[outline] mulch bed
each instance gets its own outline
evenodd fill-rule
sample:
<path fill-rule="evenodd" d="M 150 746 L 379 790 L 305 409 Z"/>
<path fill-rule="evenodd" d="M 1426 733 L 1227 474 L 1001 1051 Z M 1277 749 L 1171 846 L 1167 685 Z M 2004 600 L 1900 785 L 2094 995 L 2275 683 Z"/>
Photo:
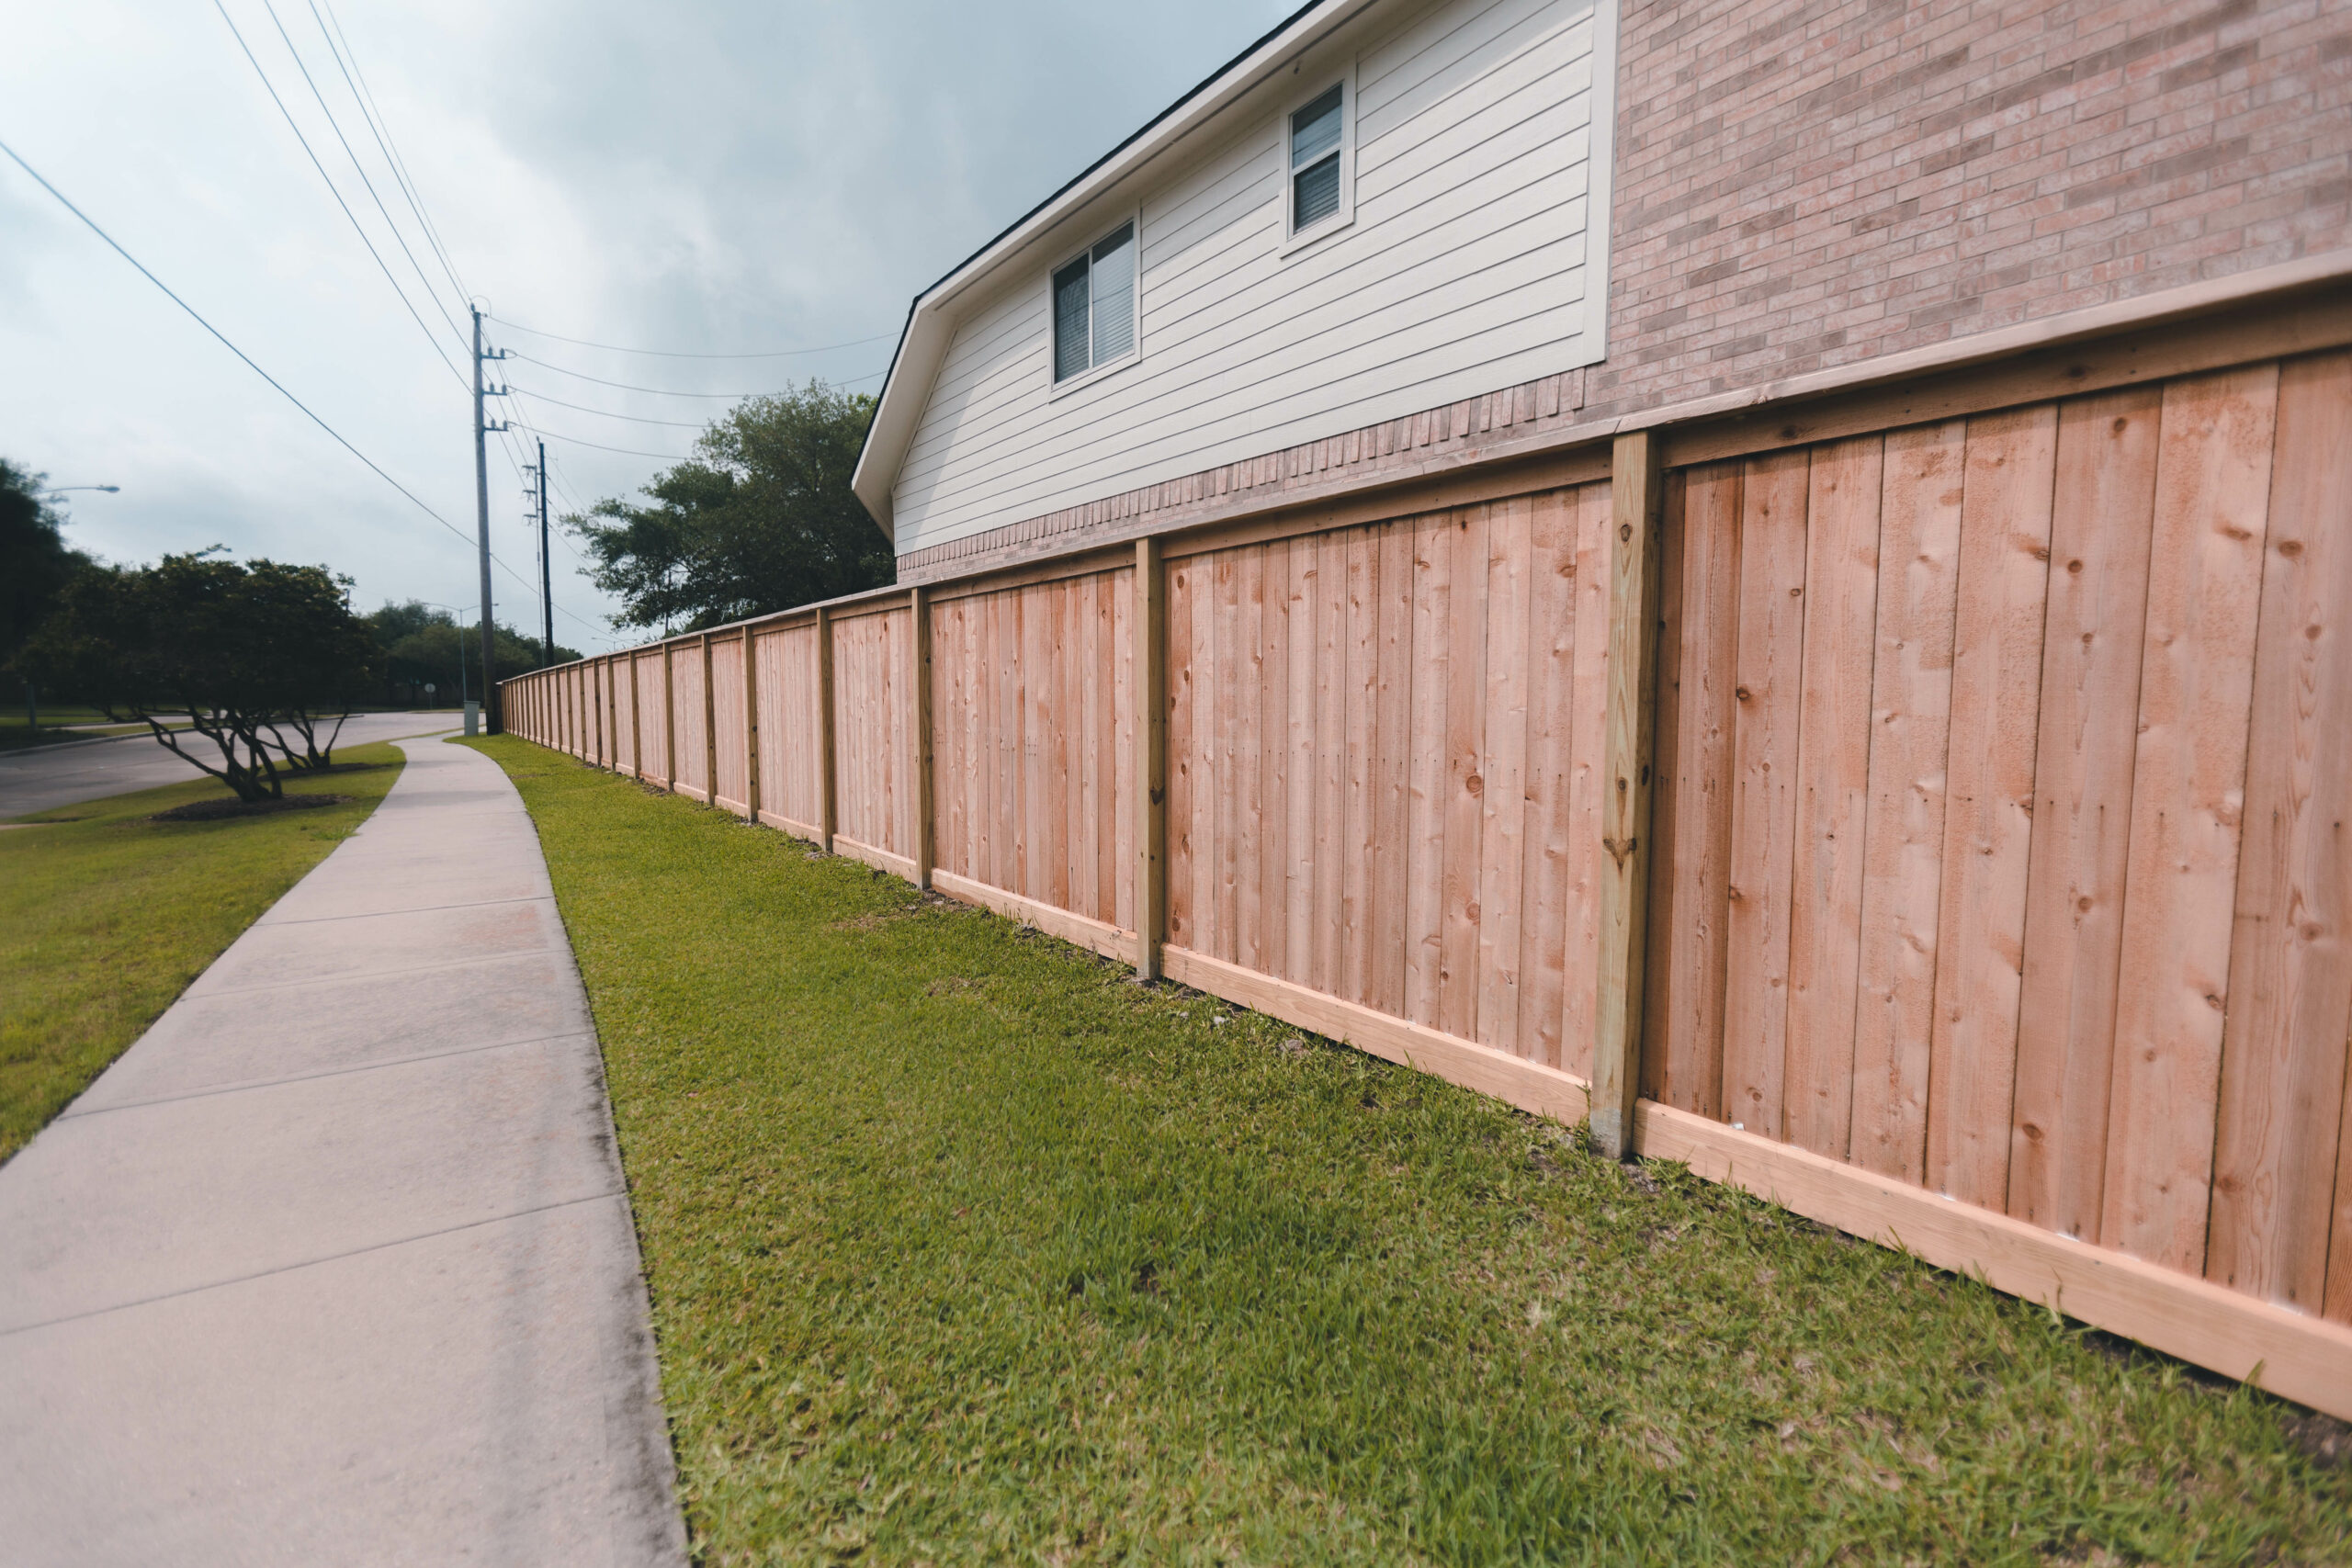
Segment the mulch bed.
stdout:
<path fill-rule="evenodd" d="M 235 799 L 209 799 L 189 803 L 153 816 L 150 820 L 163 822 L 207 821 L 267 815 L 286 811 L 316 808 L 346 803 L 353 797 L 334 794 L 310 794 L 248 803 Z"/>

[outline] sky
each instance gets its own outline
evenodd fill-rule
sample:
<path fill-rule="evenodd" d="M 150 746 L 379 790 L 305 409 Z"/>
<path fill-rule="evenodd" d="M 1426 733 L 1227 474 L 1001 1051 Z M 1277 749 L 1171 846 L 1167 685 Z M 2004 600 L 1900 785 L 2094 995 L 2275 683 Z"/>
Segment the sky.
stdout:
<path fill-rule="evenodd" d="M 490 311 L 492 341 L 521 356 L 491 367 L 516 393 L 490 405 L 517 426 L 491 443 L 490 511 L 499 619 L 537 628 L 537 532 L 519 470 L 546 433 L 553 515 L 638 491 L 729 400 L 815 379 L 876 391 L 911 297 L 1295 8 L 1293 0 L 1205 0 L 1142 8 L 1036 0 L 582 4 L 547 0 L 0 0 L 0 138 L 215 328 L 411 495 L 368 469 L 11 163 L 0 157 L 0 450 L 58 487 L 118 484 L 119 493 L 62 493 L 69 543 L 119 564 L 202 547 L 329 566 L 352 577 L 357 607 L 414 598 L 472 613 L 478 600 L 467 299 Z M 557 641 L 590 651 L 630 643 L 560 530 L 552 547 Z"/>

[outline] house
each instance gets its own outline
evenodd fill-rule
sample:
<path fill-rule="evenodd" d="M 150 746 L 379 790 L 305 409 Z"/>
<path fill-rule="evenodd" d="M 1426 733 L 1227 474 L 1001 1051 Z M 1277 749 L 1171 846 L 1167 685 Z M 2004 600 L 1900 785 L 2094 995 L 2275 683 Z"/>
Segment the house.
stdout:
<path fill-rule="evenodd" d="M 899 586 L 533 676 L 514 686 L 529 733 L 1177 980 L 1663 1157 L 2347 1418 L 2352 1410 L 2352 6 L 1710 0 L 1329 0 L 1308 6 L 915 299 L 854 482 L 897 550 Z"/>
<path fill-rule="evenodd" d="M 1331 471 L 1324 442 L 1347 442 L 1347 467 L 1409 467 L 1385 426 L 1410 420 L 1411 452 L 1476 434 L 1596 423 L 2340 251 L 2352 243 L 2352 103 L 2344 68 L 2352 7 L 2265 8 L 2242 0 L 2005 6 L 1978 0 L 1641 4 L 1614 0 L 1332 0 L 1305 6 L 915 299 L 854 484 L 911 581 L 1215 516 L 1214 498 Z"/>

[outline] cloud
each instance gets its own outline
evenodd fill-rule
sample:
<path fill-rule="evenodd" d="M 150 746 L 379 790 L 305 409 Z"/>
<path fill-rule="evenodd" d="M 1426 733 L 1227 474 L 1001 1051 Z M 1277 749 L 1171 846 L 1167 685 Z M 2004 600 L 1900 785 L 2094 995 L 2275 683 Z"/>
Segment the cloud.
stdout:
<path fill-rule="evenodd" d="M 333 11 L 463 283 L 511 321 L 597 342 L 723 354 L 896 334 L 910 296 L 1098 156 L 1293 8 L 1280 0 L 1210 0 L 1180 8 L 1105 7 L 1053 1 L 642 5 L 336 0 Z M 0 134 L 299 397 L 469 537 L 475 507 L 469 400 L 356 237 L 214 10 L 164 0 L 80 0 L 73 6 L 18 7 L 0 69 Z M 77 497 L 75 542 L 125 561 L 210 544 L 330 564 L 356 577 L 362 604 L 409 596 L 461 604 L 475 596 L 473 552 L 339 448 L 8 165 L 0 165 L 0 451 L 65 483 L 120 483 L 122 494 Z M 325 42 L 326 0 L 227 0 L 230 13 L 392 271 L 461 371 L 462 301 L 409 212 Z M 890 342 L 775 361 L 656 359 L 571 347 L 504 333 L 504 340 L 594 377 L 683 390 L 754 390 L 818 376 L 872 388 Z M 632 491 L 661 462 L 551 442 L 558 501 Z M 517 384 L 621 414 L 688 421 L 725 406 L 616 390 L 510 363 Z M 605 445 L 683 456 L 694 433 L 526 404 L 535 423 Z M 537 580 L 517 476 L 495 446 L 491 479 L 493 548 L 524 577 Z M 607 607 L 556 544 L 560 636 L 583 642 Z M 334 136 L 341 125 L 419 264 L 401 252 Z M 535 621 L 525 588 L 501 573 L 501 616 Z M 281 22 L 336 117 L 322 115 L 276 25 Z"/>

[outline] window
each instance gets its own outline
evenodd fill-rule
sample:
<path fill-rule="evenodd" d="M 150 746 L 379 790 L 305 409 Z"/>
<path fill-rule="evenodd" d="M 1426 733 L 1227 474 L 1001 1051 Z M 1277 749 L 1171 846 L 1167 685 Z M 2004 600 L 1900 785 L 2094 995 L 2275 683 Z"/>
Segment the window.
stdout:
<path fill-rule="evenodd" d="M 1136 347 L 1136 228 L 1131 220 L 1052 276 L 1055 379 L 1057 383 L 1132 355 Z"/>
<path fill-rule="evenodd" d="M 1290 116 L 1290 151 L 1291 233 L 1299 233 L 1339 214 L 1342 206 L 1344 137 L 1344 84 L 1336 84 Z"/>

